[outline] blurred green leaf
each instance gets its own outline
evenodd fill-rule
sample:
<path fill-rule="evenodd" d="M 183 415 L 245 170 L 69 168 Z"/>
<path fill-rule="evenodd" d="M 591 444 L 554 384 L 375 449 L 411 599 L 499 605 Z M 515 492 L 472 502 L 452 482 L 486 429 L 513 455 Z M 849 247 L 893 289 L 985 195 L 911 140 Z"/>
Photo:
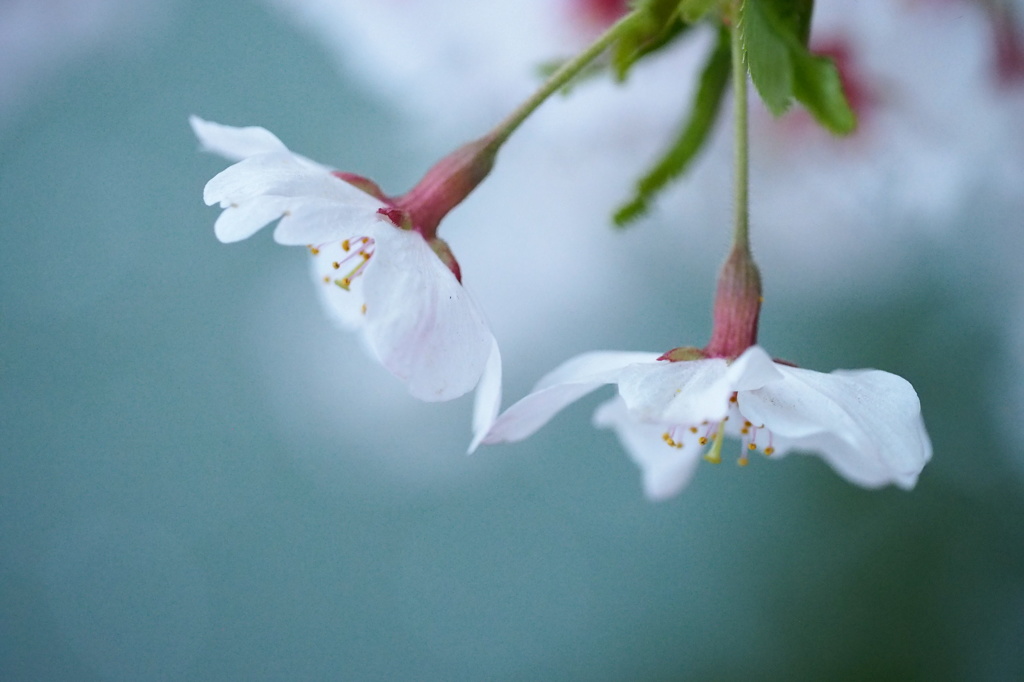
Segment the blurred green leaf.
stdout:
<path fill-rule="evenodd" d="M 856 128 L 856 117 L 846 98 L 838 70 L 831 58 L 813 55 L 806 52 L 794 58 L 794 96 L 806 107 L 819 123 L 835 134 L 848 134 Z"/>
<path fill-rule="evenodd" d="M 721 27 L 717 42 L 703 69 L 690 116 L 673 145 L 647 174 L 638 181 L 634 198 L 616 210 L 613 219 L 617 226 L 623 227 L 647 212 L 651 199 L 664 189 L 667 184 L 684 172 L 703 147 L 717 119 L 730 77 L 731 64 L 729 31 Z"/>
<path fill-rule="evenodd" d="M 742 5 L 739 29 L 750 75 L 762 99 L 770 111 L 777 117 L 789 109 L 793 96 L 793 64 L 791 50 L 786 39 L 787 33 L 783 30 L 781 22 L 772 20 L 768 3 L 761 0 L 746 0 Z"/>
<path fill-rule="evenodd" d="M 721 5 L 723 0 L 680 0 L 678 10 L 680 15 L 683 20 L 690 23 L 694 23 L 700 20 L 713 9 Z"/>
<path fill-rule="evenodd" d="M 612 67 L 618 81 L 624 80 L 632 66 L 642 59 L 671 43 L 690 27 L 679 15 L 679 0 L 639 0 L 633 9 L 635 16 L 629 28 L 616 43 L 612 51 Z"/>

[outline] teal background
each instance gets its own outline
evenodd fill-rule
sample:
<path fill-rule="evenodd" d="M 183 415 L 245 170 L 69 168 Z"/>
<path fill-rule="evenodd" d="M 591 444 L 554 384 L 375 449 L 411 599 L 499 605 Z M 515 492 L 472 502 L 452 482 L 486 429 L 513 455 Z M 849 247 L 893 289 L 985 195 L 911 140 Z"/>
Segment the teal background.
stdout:
<path fill-rule="evenodd" d="M 32 92 L 0 131 L 0 680 L 645 679 L 1024 680 L 1024 545 L 1020 439 L 1004 436 L 1000 395 L 1007 384 L 1006 295 L 984 265 L 998 247 L 982 235 L 974 245 L 935 243 L 898 278 L 889 296 L 812 304 L 777 301 L 761 335 L 766 345 L 813 368 L 881 366 L 909 378 L 921 395 L 936 454 L 915 491 L 864 491 L 846 483 L 815 458 L 701 468 L 689 490 L 662 505 L 643 500 L 638 474 L 611 435 L 588 427 L 595 399 L 584 400 L 528 442 L 464 457 L 469 399 L 443 405 L 413 404 L 379 369 L 326 380 L 352 383 L 352 400 L 335 407 L 352 428 L 341 439 L 291 428 L 280 417 L 281 379 L 295 363 L 317 365 L 327 356 L 301 352 L 360 354 L 358 343 L 329 329 L 309 291 L 301 252 L 277 248 L 266 235 L 229 248 L 212 238 L 213 211 L 200 202 L 203 184 L 225 163 L 198 153 L 186 117 L 265 125 L 294 147 L 328 163 L 343 158 L 387 187 L 406 186 L 442 147 L 410 144 L 407 124 L 372 94 L 339 77 L 318 47 L 257 3 L 182 1 L 169 9 L 167 22 L 136 44 L 85 52 Z M 625 324 L 611 314 L 588 347 L 667 348 L 677 344 L 683 328 L 651 312 L 676 308 L 703 322 L 711 287 L 678 294 L 665 273 Z M 555 357 L 512 368 L 507 396 L 519 396 Z M 360 394 L 394 390 L 394 408 L 363 414 Z M 998 205 L 981 195 L 962 211 L 966 222 Z M 294 404 L 316 403 L 295 381 Z"/>

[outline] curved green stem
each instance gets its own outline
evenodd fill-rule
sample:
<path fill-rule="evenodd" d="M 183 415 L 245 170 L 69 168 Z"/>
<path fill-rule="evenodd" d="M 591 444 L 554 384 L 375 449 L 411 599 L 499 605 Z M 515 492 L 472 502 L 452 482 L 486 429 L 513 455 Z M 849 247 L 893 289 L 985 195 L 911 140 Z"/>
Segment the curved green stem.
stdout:
<path fill-rule="evenodd" d="M 537 91 L 521 104 L 492 130 L 489 136 L 496 148 L 503 144 L 520 125 L 548 98 L 564 86 L 584 68 L 602 53 L 640 16 L 634 11 L 621 18 L 584 50 L 574 57 L 560 66 L 544 83 Z"/>

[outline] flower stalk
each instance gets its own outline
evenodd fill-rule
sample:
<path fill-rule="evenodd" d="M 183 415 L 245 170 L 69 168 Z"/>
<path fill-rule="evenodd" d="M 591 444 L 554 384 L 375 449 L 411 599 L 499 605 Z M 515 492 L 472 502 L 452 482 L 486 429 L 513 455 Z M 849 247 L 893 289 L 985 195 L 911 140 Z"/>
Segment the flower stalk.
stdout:
<path fill-rule="evenodd" d="M 762 299 L 761 278 L 750 249 L 749 232 L 749 147 L 747 89 L 747 70 L 740 34 L 742 30 L 740 8 L 743 0 L 734 0 L 731 31 L 731 53 L 734 100 L 734 219 L 731 251 L 720 271 L 714 305 L 712 338 L 705 350 L 707 357 L 735 358 L 756 343 L 759 316 Z"/>
<path fill-rule="evenodd" d="M 627 15 L 614 24 L 585 49 L 560 67 L 530 96 L 486 135 L 457 149 L 430 168 L 421 181 L 407 193 L 394 199 L 384 196 L 372 182 L 358 176 L 341 177 L 385 201 L 394 209 L 383 213 L 397 226 L 418 231 L 429 243 L 437 238 L 437 229 L 442 219 L 468 196 L 488 175 L 493 168 L 498 151 L 525 120 L 546 100 L 565 85 L 604 51 L 629 28 L 637 16 L 635 12 Z"/>
<path fill-rule="evenodd" d="M 739 247 L 749 252 L 749 151 L 747 84 L 747 67 L 740 33 L 743 28 L 740 23 L 742 0 L 733 0 L 733 19 L 731 27 L 731 54 L 734 101 L 734 138 L 735 142 L 734 155 L 735 172 L 734 203 L 734 232 L 733 237 L 734 247 Z"/>
<path fill-rule="evenodd" d="M 575 77 L 581 71 L 608 48 L 638 20 L 639 13 L 634 10 L 624 16 L 612 25 L 589 46 L 577 55 L 564 63 L 552 74 L 536 92 L 523 102 L 494 128 L 489 136 L 493 136 L 498 146 L 504 143 L 515 131 L 541 104 Z"/>

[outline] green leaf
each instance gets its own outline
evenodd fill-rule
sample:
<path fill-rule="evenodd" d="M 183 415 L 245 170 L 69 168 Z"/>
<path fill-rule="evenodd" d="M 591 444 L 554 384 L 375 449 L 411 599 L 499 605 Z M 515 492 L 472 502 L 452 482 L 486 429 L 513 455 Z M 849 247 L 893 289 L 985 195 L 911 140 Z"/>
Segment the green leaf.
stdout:
<path fill-rule="evenodd" d="M 633 9 L 635 15 L 629 29 L 616 43 L 612 51 L 612 67 L 618 81 L 624 80 L 631 67 L 641 59 L 675 41 L 689 26 L 680 19 L 678 12 L 678 0 L 640 0 Z"/>
<path fill-rule="evenodd" d="M 697 91 L 694 98 L 690 116 L 672 146 L 648 173 L 638 181 L 634 197 L 615 212 L 613 219 L 617 226 L 623 227 L 648 212 L 650 201 L 672 181 L 684 172 L 704 146 L 718 116 L 730 78 L 731 65 L 729 32 L 723 28 L 719 32 L 718 40 L 703 69 Z"/>
<path fill-rule="evenodd" d="M 721 4 L 721 0 L 680 0 L 678 10 L 680 17 L 685 21 L 689 23 L 695 23 L 701 19 L 713 9 L 717 7 Z"/>
<path fill-rule="evenodd" d="M 794 97 L 803 104 L 819 123 L 835 134 L 848 134 L 856 128 L 856 117 L 846 98 L 837 67 L 830 58 L 806 53 L 794 60 Z"/>
<path fill-rule="evenodd" d="M 786 112 L 792 102 L 794 87 L 794 69 L 790 45 L 786 39 L 787 34 L 782 23 L 772 16 L 769 3 L 762 0 L 746 0 L 742 5 L 739 23 L 740 34 L 751 78 L 765 104 L 776 117 Z"/>
<path fill-rule="evenodd" d="M 809 36 L 814 4 L 814 0 L 759 0 L 770 4 L 772 12 L 786 28 L 786 32 L 794 37 L 800 45 L 807 47 Z"/>
<path fill-rule="evenodd" d="M 820 124 L 836 134 L 847 134 L 856 127 L 855 116 L 844 94 L 838 72 L 831 59 L 811 54 L 806 45 L 814 0 L 745 0 L 742 7 L 739 27 L 751 79 L 769 110 L 776 116 L 785 113 L 794 98 L 802 103 Z"/>

